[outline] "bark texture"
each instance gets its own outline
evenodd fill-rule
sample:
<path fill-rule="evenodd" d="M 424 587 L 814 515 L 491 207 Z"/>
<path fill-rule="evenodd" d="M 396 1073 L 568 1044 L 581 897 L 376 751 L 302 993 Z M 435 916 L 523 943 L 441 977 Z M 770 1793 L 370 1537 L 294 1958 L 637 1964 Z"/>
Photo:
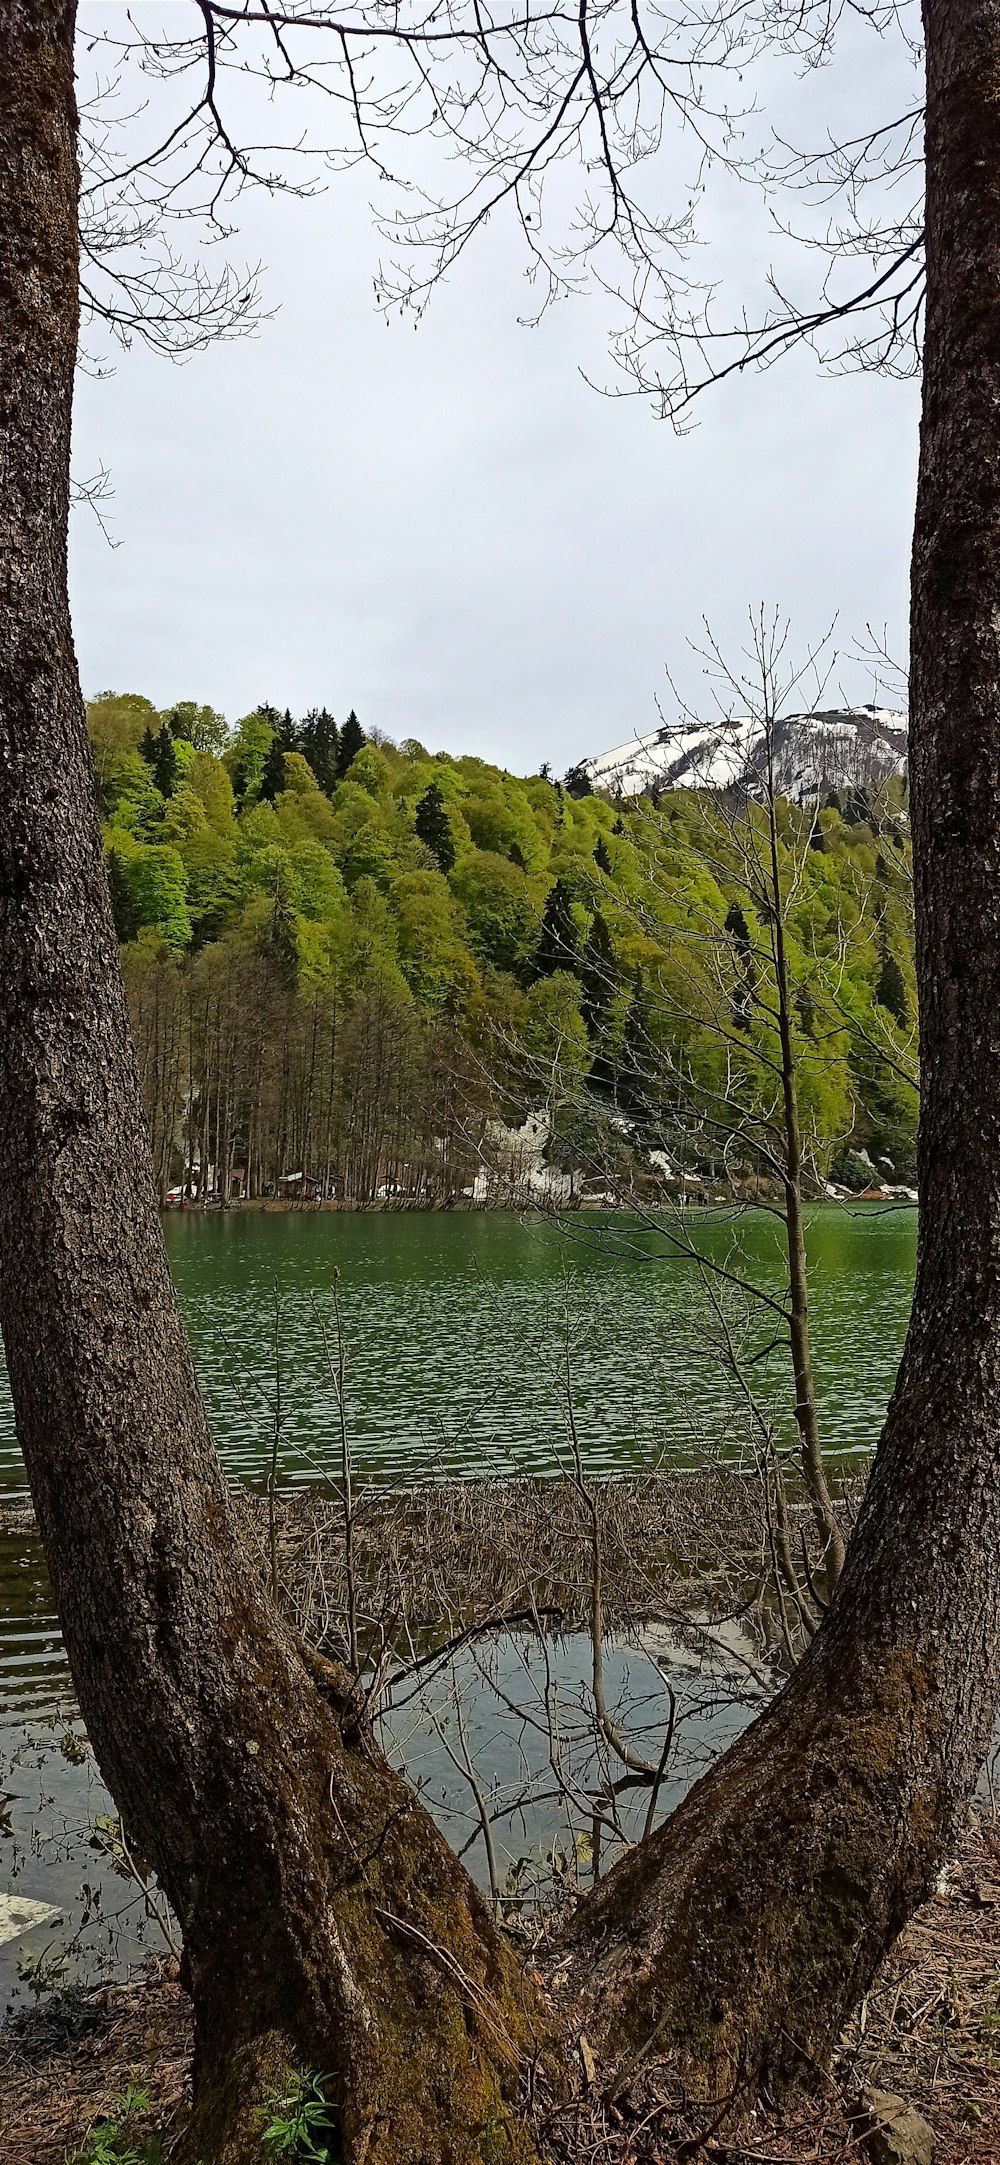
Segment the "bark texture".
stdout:
<path fill-rule="evenodd" d="M 1000 1090 L 996 1079 L 1000 1025 L 1000 7 L 995 0 L 924 0 L 927 65 L 927 301 L 921 455 L 912 573 L 911 779 L 922 1050 L 919 1261 L 907 1344 L 864 1505 L 830 1613 L 784 1693 L 644 1847 L 629 1856 L 582 1907 L 571 1931 L 573 2006 L 590 2033 L 626 2059 L 653 2039 L 676 2048 L 702 2086 L 720 2096 L 791 2082 L 826 2060 L 839 2028 L 951 1847 L 992 1733 L 1000 1676 Z"/>
<path fill-rule="evenodd" d="M 78 1696 L 98 1761 L 139 1853 L 155 1866 L 181 1924 L 196 2018 L 196 2117 L 191 2156 L 232 2165 L 260 2156 L 262 2097 L 296 2066 L 319 2070 L 335 2105 L 344 2159 L 499 2164 L 529 2155 L 510 2108 L 532 2027 L 518 1973 L 478 1894 L 424 1812 L 355 1723 L 345 1678 L 307 1655 L 273 1610 L 235 1531 L 166 1267 L 107 889 L 66 591 L 69 444 L 78 301 L 72 0 L 5 0 L 0 12 L 0 1311 L 19 1431 Z"/>

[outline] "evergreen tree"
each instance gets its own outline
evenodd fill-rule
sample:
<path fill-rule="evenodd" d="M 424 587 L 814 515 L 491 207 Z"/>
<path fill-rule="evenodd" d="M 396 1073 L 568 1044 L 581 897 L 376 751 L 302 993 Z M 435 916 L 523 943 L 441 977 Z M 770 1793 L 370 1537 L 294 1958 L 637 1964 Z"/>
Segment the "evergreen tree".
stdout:
<path fill-rule="evenodd" d="M 118 939 L 123 944 L 135 939 L 140 926 L 141 918 L 131 884 L 127 878 L 120 853 L 112 848 L 106 859 L 106 869 L 115 928 Z"/>
<path fill-rule="evenodd" d="M 593 1042 L 599 1035 L 604 1018 L 617 990 L 617 969 L 609 932 L 601 912 L 595 909 L 584 948 L 581 967 L 581 994 L 580 1009 L 589 1037 Z"/>
<path fill-rule="evenodd" d="M 157 737 L 150 726 L 147 726 L 142 735 L 139 748 L 141 756 L 151 770 L 155 767 L 157 755 Z"/>
<path fill-rule="evenodd" d="M 155 753 L 152 768 L 154 783 L 166 799 L 172 796 L 177 781 L 178 765 L 173 736 L 168 724 L 164 721 L 155 740 Z"/>
<path fill-rule="evenodd" d="M 455 864 L 456 848 L 440 785 L 433 781 L 417 804 L 415 812 L 415 826 L 417 835 L 432 852 L 442 873 L 447 874 Z"/>
<path fill-rule="evenodd" d="M 547 896 L 540 937 L 535 959 L 534 973 L 536 977 L 549 976 L 560 970 L 578 972 L 580 967 L 579 940 L 569 894 L 562 880 L 557 879 Z"/>
<path fill-rule="evenodd" d="M 585 764 L 581 762 L 573 766 L 564 777 L 564 787 L 568 795 L 574 799 L 581 799 L 593 794 L 593 786 Z"/>
<path fill-rule="evenodd" d="M 260 792 L 261 801 L 273 804 L 277 796 L 286 788 L 285 752 L 276 734 L 266 758 Z"/>
<path fill-rule="evenodd" d="M 340 733 L 332 715 L 324 707 L 321 711 L 313 709 L 306 717 L 299 732 L 301 749 L 321 790 L 329 796 L 336 785 L 338 773 L 337 765 Z"/>
<path fill-rule="evenodd" d="M 286 709 L 278 724 L 276 731 L 276 740 L 282 752 L 286 754 L 300 749 L 300 735 L 298 727 L 293 720 L 290 709 Z"/>
<path fill-rule="evenodd" d="M 337 758 L 337 778 L 341 779 L 346 775 L 354 759 L 367 741 L 366 733 L 362 727 L 354 710 L 352 708 L 341 730 Z"/>
<path fill-rule="evenodd" d="M 910 1021 L 909 1005 L 904 978 L 899 962 L 888 947 L 883 934 L 879 973 L 875 988 L 875 1001 L 891 1015 L 901 1029 L 905 1029 Z"/>
<path fill-rule="evenodd" d="M 746 1032 L 751 1028 L 753 1001 L 756 984 L 756 973 L 752 942 L 744 913 L 740 904 L 734 900 L 730 907 L 725 920 L 725 930 L 732 941 L 736 956 L 737 982 L 734 992 L 732 1006 L 734 1026 Z"/>
<path fill-rule="evenodd" d="M 632 995 L 626 1018 L 621 1057 L 616 1083 L 616 1098 L 621 1109 L 635 1118 L 648 1119 L 652 1113 L 658 1057 L 652 1034 L 650 1006 L 641 969 L 636 971 Z"/>
<path fill-rule="evenodd" d="M 594 853 L 595 862 L 599 870 L 606 876 L 610 877 L 612 868 L 610 857 L 603 834 L 599 836 Z"/>

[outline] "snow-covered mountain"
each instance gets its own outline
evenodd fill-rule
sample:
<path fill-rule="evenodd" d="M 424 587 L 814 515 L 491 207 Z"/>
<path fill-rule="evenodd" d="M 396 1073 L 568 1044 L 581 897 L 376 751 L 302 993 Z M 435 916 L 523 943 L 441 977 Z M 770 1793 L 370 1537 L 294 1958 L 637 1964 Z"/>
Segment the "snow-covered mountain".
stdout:
<path fill-rule="evenodd" d="M 781 795 L 802 799 L 845 787 L 870 785 L 897 773 L 905 776 L 907 760 L 907 722 L 903 713 L 871 706 L 821 710 L 782 717 L 772 727 L 775 786 Z M 666 727 L 582 763 L 594 788 L 625 796 L 636 795 L 654 783 L 661 787 L 732 788 L 758 795 L 767 763 L 763 726 L 754 717 L 737 717 L 712 724 L 682 728 Z"/>

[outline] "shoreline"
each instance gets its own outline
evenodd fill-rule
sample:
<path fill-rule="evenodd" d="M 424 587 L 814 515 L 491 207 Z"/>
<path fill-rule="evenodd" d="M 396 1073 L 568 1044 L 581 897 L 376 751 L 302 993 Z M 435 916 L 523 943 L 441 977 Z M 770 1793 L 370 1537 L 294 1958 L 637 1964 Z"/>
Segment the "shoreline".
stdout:
<path fill-rule="evenodd" d="M 304 1201 L 288 1198 L 262 1197 L 232 1199 L 229 1203 L 189 1201 L 159 1203 L 160 1215 L 167 1218 L 193 1214 L 209 1216 L 271 1214 L 296 1214 L 308 1217 L 323 1214 L 367 1215 L 372 1214 L 535 1217 L 554 1220 L 581 1213 L 626 1217 L 654 1212 L 679 1212 L 686 1217 L 742 1213 L 766 1206 L 771 1194 L 744 1195 L 722 1190 L 711 1195 L 668 1196 L 648 1201 L 613 1202 L 603 1198 L 584 1197 L 548 1205 L 535 1196 L 517 1200 L 483 1202 L 464 1196 L 433 1200 L 410 1197 L 373 1198 L 367 1201 L 344 1198 Z M 902 1212 L 918 1208 L 917 1192 L 885 1189 L 806 1198 L 806 1210 L 831 1209 L 852 1205 L 878 1205 Z"/>

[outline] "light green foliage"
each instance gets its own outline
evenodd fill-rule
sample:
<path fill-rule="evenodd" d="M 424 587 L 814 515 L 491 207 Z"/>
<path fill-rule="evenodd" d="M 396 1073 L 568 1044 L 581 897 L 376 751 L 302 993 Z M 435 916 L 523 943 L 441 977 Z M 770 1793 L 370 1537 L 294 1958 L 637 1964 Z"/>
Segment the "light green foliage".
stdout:
<path fill-rule="evenodd" d="M 167 845 L 148 846 L 137 842 L 130 836 L 112 829 L 108 837 L 109 848 L 113 849 L 137 927 L 153 929 L 169 946 L 179 950 L 188 946 L 192 938 L 192 925 L 187 906 L 187 883 L 184 863 L 177 849 Z"/>
<path fill-rule="evenodd" d="M 318 791 L 318 785 L 305 757 L 301 754 L 293 751 L 285 754 L 285 791 L 294 797 L 300 797 Z"/>
<path fill-rule="evenodd" d="M 771 927 L 748 886 L 746 853 L 767 849 L 763 808 L 735 815 L 708 795 L 679 789 L 618 805 L 594 795 L 574 799 L 540 775 L 520 781 L 481 760 L 372 741 L 362 743 L 346 774 L 324 793 L 301 750 L 284 753 L 285 786 L 270 805 L 258 797 L 275 727 L 264 712 L 245 716 L 228 740 L 214 711 L 187 701 L 161 714 L 141 696 L 104 693 L 88 709 L 120 937 L 167 945 L 182 972 L 201 948 L 208 977 L 261 957 L 281 970 L 282 998 L 337 1000 L 347 1018 L 359 1002 L 382 996 L 429 1028 L 456 1025 L 481 1064 L 525 1103 L 542 1103 L 555 1066 L 608 1113 L 622 1061 L 630 1068 L 624 1096 L 646 1103 L 628 1018 L 641 980 L 643 1037 L 662 1105 L 730 1092 L 764 1120 L 774 1093 L 773 945 Z M 782 804 L 778 824 L 800 1105 L 807 1146 L 819 1177 L 848 1145 L 891 1160 L 900 1178 L 911 1178 L 917 1097 L 907 1078 L 916 1008 L 905 792 L 897 781 L 810 812 Z M 139 744 L 156 739 L 165 717 L 172 729 L 177 773 L 168 799 L 157 790 Z M 564 894 L 571 944 L 539 966 L 543 918 L 557 884 Z M 451 842 L 436 855 L 413 823 L 430 790 Z M 742 955 L 725 926 L 738 907 L 750 949 Z"/>
<path fill-rule="evenodd" d="M 358 822 L 346 843 L 340 860 L 344 878 L 348 887 L 352 887 L 361 879 L 371 879 L 387 890 L 392 886 L 397 866 L 397 850 L 391 828 L 378 810 L 372 807 L 369 815 Z"/>
<path fill-rule="evenodd" d="M 272 724 L 257 711 L 238 722 L 236 733 L 226 753 L 226 764 L 231 777 L 235 794 L 244 804 L 253 805 L 259 797 L 267 757 L 274 735 Z"/>
<path fill-rule="evenodd" d="M 317 840 L 303 840 L 295 843 L 288 853 L 292 896 L 295 906 L 304 917 L 331 925 L 344 923 L 348 909 L 348 896 L 343 878 L 328 852 Z"/>
<path fill-rule="evenodd" d="M 139 836 L 160 819 L 163 811 L 163 802 L 147 763 L 137 751 L 117 752 L 108 751 L 100 755 L 95 764 L 99 801 L 104 815 L 122 829 Z"/>
<path fill-rule="evenodd" d="M 219 755 L 225 750 L 228 739 L 228 732 L 225 718 L 209 706 L 190 701 L 181 701 L 164 711 L 162 718 L 167 721 L 175 737 L 183 739 L 189 743 L 199 752 Z"/>
<path fill-rule="evenodd" d="M 183 854 L 185 846 L 208 831 L 208 819 L 201 800 L 184 780 L 180 782 L 165 806 L 159 826 L 159 839 L 175 844 Z"/>
<path fill-rule="evenodd" d="M 519 975 L 537 946 L 540 926 L 540 906 L 524 871 L 493 851 L 471 849 L 457 862 L 451 877 L 451 884 L 464 910 L 470 943 L 477 957 L 495 969 Z"/>
<path fill-rule="evenodd" d="M 385 750 L 369 741 L 356 755 L 350 766 L 350 782 L 372 798 L 384 800 L 390 796 L 393 776 L 393 771 Z"/>
<path fill-rule="evenodd" d="M 162 718 L 150 701 L 141 695 L 103 692 L 87 704 L 88 729 L 96 765 L 104 753 L 137 751 L 144 732 L 149 728 L 155 737 Z"/>
<path fill-rule="evenodd" d="M 186 775 L 186 784 L 202 803 L 208 823 L 231 842 L 234 819 L 234 800 L 231 779 L 222 761 L 208 752 L 202 751 L 197 753 Z"/>
<path fill-rule="evenodd" d="M 539 979 L 528 994 L 523 1036 L 526 1050 L 546 1077 L 556 1077 L 567 1089 L 585 1076 L 590 1064 L 590 1050 L 587 1031 L 580 1009 L 580 988 L 578 980 L 567 972 L 559 971 Z"/>
<path fill-rule="evenodd" d="M 462 1005 L 478 983 L 478 973 L 461 936 L 460 915 L 446 878 L 440 873 L 422 870 L 404 874 L 396 883 L 391 896 L 397 925 L 398 950 L 402 968 L 413 995 L 425 1006 L 438 1009 L 447 1003 L 452 1010 Z"/>

